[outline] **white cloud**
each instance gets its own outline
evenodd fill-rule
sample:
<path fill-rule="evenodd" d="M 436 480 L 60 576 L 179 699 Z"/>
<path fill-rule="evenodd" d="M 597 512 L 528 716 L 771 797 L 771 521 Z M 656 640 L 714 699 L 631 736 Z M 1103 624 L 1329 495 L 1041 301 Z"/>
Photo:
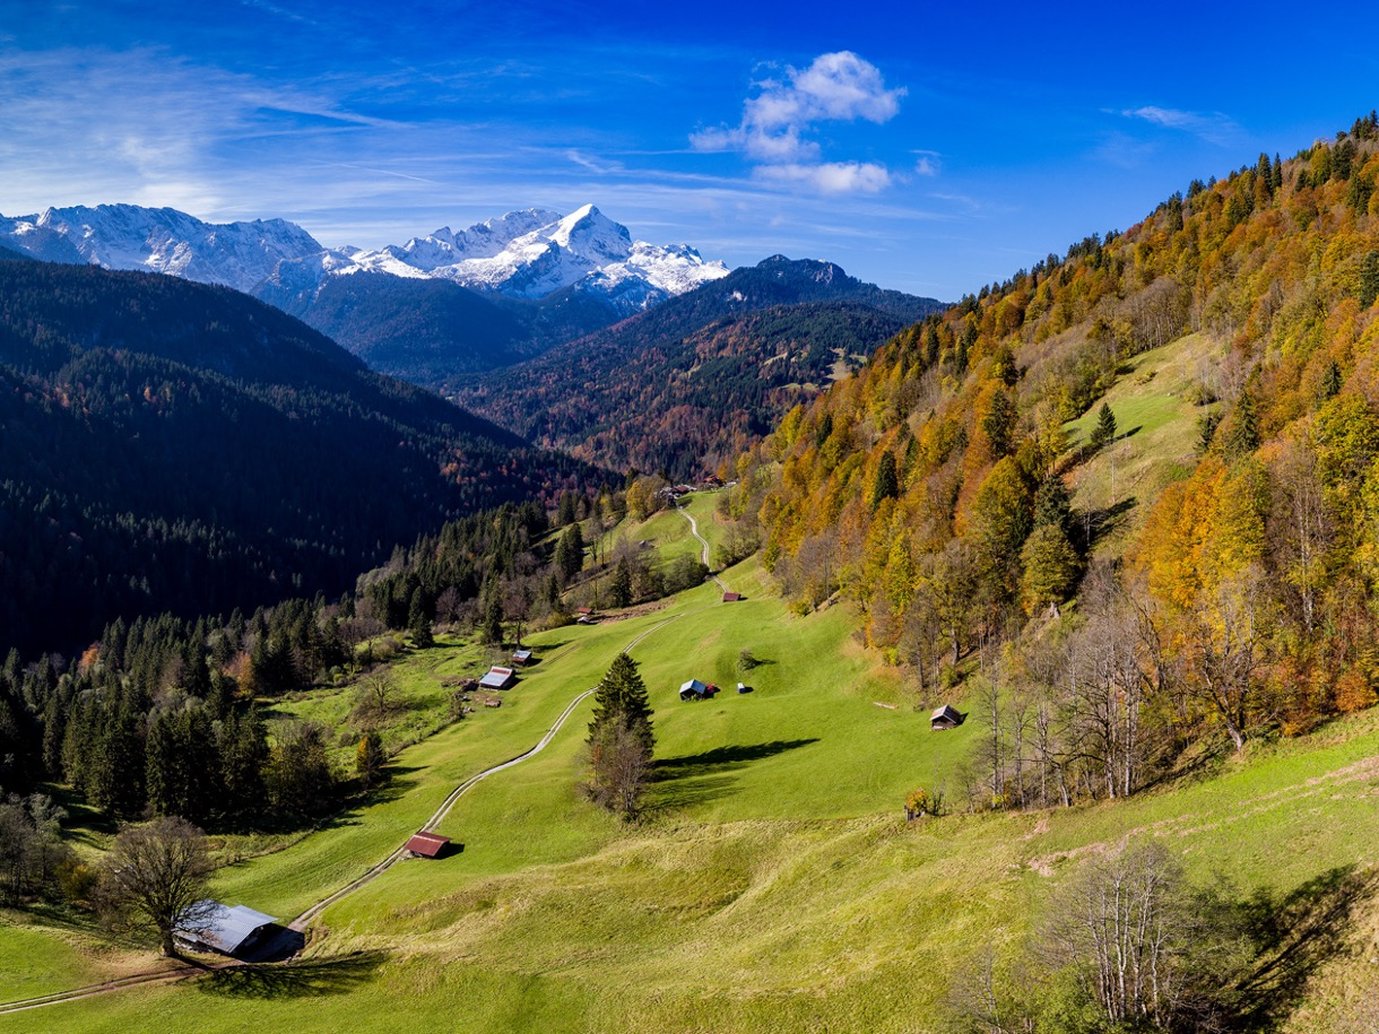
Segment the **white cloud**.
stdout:
<path fill-rule="evenodd" d="M 937 177 L 941 170 L 941 156 L 939 152 L 927 150 L 917 150 L 913 152 L 917 157 L 914 168 L 915 174 L 926 177 Z"/>
<path fill-rule="evenodd" d="M 887 169 L 878 163 L 845 162 L 832 162 L 816 164 L 791 163 L 759 166 L 754 174 L 764 181 L 781 184 L 799 184 L 807 186 L 823 194 L 876 193 L 890 185 L 891 178 Z"/>
<path fill-rule="evenodd" d="M 1147 122 L 1161 127 L 1190 133 L 1212 143 L 1223 143 L 1240 129 L 1229 116 L 1219 112 L 1202 113 L 1153 105 L 1147 105 L 1120 111 L 1121 116 Z"/>
<path fill-rule="evenodd" d="M 851 51 L 820 54 L 806 69 L 786 68 L 786 81 L 766 80 L 757 84 L 761 92 L 745 101 L 742 118 L 736 127 L 713 127 L 690 134 L 690 144 L 694 150 L 709 152 L 737 151 L 761 165 L 756 172 L 763 179 L 806 184 L 829 194 L 850 191 L 876 192 L 891 181 L 887 169 L 874 163 L 822 162 L 820 145 L 806 136 L 817 123 L 831 121 L 884 123 L 896 115 L 905 88 L 887 89 L 880 69 Z"/>

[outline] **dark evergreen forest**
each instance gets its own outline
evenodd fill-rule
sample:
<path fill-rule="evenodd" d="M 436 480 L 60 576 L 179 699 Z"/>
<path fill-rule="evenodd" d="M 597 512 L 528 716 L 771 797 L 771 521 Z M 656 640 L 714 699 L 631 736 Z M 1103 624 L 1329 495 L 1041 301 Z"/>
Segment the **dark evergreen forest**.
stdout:
<path fill-rule="evenodd" d="M 577 461 L 529 448 L 522 440 L 423 391 L 371 372 L 357 359 L 295 319 L 236 292 L 169 277 L 31 262 L 0 261 L 0 586 L 0 645 L 25 651 L 80 649 L 111 619 L 165 612 L 191 616 L 251 608 L 293 595 L 342 592 L 360 571 L 385 559 L 396 544 L 480 508 L 528 498 L 554 499 L 560 489 L 598 481 L 598 474 Z"/>

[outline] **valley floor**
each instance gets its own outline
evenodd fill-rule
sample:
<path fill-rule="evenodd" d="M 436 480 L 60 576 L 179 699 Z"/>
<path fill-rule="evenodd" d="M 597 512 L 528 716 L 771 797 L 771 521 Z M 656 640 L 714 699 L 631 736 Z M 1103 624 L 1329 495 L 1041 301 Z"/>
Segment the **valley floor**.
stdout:
<path fill-rule="evenodd" d="M 1182 856 L 1197 880 L 1230 880 L 1242 893 L 1319 897 L 1379 860 L 1379 714 L 1360 715 L 1300 740 L 1261 746 L 1193 781 L 1131 800 L 1068 810 L 904 821 L 901 810 L 908 789 L 951 784 L 983 729 L 977 714 L 953 732 L 931 733 L 908 688 L 852 640 L 852 618 L 841 606 L 803 618 L 790 615 L 753 562 L 724 575 L 748 599 L 727 605 L 710 583 L 635 618 L 562 628 L 531 637 L 541 660 L 495 710 L 472 716 L 401 752 L 387 790 L 374 802 L 273 853 L 246 860 L 217 874 L 220 898 L 290 918 L 384 857 L 467 775 L 528 748 L 631 640 L 655 709 L 658 773 L 647 820 L 629 829 L 586 804 L 577 793 L 587 700 L 542 755 L 478 784 L 439 828 L 464 848 L 441 861 L 405 861 L 321 914 L 306 954 L 290 964 L 219 973 L 175 985 L 132 990 L 0 1019 L 0 1031 L 297 1030 L 395 1031 L 407 1018 L 442 1017 L 446 1029 L 481 1031 L 923 1031 L 940 1029 L 956 990 L 970 986 L 989 951 L 1006 958 L 1025 943 L 1050 894 L 1082 861 L 1126 843 L 1158 839 Z M 44 927 L 0 926 L 1 1000 L 11 1000 L 84 983 L 131 964 L 125 954 L 106 955 L 87 937 Z M 1320 960 L 1287 1030 L 1341 1033 L 1361 998 L 1379 989 L 1379 906 L 1367 903 L 1356 952 Z M 755 692 L 681 704 L 675 689 L 691 676 L 731 687 L 742 678 Z M 404 661 L 441 670 L 450 645 Z M 764 662 L 744 675 L 738 671 L 743 648 Z"/>

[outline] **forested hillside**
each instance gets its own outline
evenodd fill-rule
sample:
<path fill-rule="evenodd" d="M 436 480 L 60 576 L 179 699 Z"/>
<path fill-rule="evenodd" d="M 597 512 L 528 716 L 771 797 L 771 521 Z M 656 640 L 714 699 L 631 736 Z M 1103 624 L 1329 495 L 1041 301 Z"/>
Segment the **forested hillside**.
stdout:
<path fill-rule="evenodd" d="M 742 451 L 793 405 L 855 369 L 875 347 L 920 315 L 940 309 L 939 303 L 861 283 L 830 263 L 773 257 L 669 301 L 648 312 L 554 350 L 517 367 L 457 381 L 458 401 L 533 440 L 618 469 L 634 468 L 682 478 L 713 468 Z"/>
<path fill-rule="evenodd" d="M 6 588 L 0 607 L 4 644 L 28 650 L 81 647 L 112 617 L 166 611 L 194 616 L 269 602 L 293 593 L 345 589 L 358 571 L 386 557 L 395 544 L 481 506 L 549 493 L 592 476 L 576 462 L 528 449 L 517 438 L 426 393 L 371 372 L 332 342 L 284 314 L 232 291 L 165 277 L 27 262 L 0 262 L 0 581 Z"/>
<path fill-rule="evenodd" d="M 444 279 L 396 277 L 379 273 L 359 273 L 332 277 L 304 292 L 295 292 L 278 280 L 266 282 L 257 289 L 256 296 L 299 318 L 365 361 L 372 369 L 425 386 L 442 388 L 457 376 L 511 365 L 616 321 L 618 312 L 606 298 L 570 288 L 539 300 L 510 299 L 497 294 L 484 294 Z"/>
<path fill-rule="evenodd" d="M 1091 237 L 897 335 L 859 372 L 814 402 L 793 409 L 764 443 L 739 459 L 731 508 L 797 606 L 807 610 L 839 595 L 861 604 L 868 641 L 911 668 L 920 700 L 947 698 L 977 659 L 990 684 L 979 700 L 994 729 L 983 753 L 981 792 L 994 805 L 1043 803 L 1136 793 L 1212 741 L 1240 748 L 1254 737 L 1309 730 L 1332 715 L 1372 705 L 1379 679 L 1375 613 L 1379 516 L 1379 123 L 1373 114 L 1286 161 L 1265 155 L 1219 182 L 1194 182 L 1128 231 Z M 1182 457 L 1160 465 L 1157 481 L 1125 477 L 1125 464 L 1153 460 L 1138 451 L 1170 404 L 1195 413 Z M 1185 383 L 1153 378 L 1175 362 Z M 1102 402 L 1113 385 L 1121 414 Z"/>

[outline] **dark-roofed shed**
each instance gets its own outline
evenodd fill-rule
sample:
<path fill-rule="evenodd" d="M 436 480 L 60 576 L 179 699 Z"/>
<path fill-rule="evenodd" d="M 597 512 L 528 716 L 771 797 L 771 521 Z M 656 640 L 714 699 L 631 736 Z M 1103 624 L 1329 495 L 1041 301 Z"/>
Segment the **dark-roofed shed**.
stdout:
<path fill-rule="evenodd" d="M 210 950 L 233 957 L 240 957 L 251 953 L 269 927 L 276 929 L 276 918 L 242 905 L 228 906 L 218 902 L 202 902 L 195 911 L 205 916 L 188 927 L 175 929 L 174 933 L 178 940 L 195 947 Z"/>
<path fill-rule="evenodd" d="M 963 723 L 965 716 L 950 705 L 944 704 L 934 710 L 931 714 L 931 730 L 945 730 L 954 728 Z"/>

